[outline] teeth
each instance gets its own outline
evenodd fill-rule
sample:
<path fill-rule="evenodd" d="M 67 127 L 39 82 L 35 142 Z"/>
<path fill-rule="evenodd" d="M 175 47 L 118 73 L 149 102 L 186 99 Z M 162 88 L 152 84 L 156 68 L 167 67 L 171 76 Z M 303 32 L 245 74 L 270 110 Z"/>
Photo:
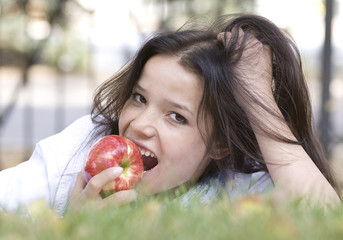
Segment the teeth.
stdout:
<path fill-rule="evenodd" d="M 146 151 L 145 154 L 145 156 L 149 156 L 153 155 L 150 151 Z"/>
<path fill-rule="evenodd" d="M 153 157 L 154 157 L 154 154 L 147 150 L 141 149 L 140 148 L 141 155 L 144 155 L 148 157 L 148 156 Z"/>

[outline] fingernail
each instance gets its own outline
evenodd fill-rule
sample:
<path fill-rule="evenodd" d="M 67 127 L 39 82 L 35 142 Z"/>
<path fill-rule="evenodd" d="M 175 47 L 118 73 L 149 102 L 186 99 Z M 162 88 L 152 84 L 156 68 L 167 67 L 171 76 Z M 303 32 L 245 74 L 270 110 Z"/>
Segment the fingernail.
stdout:
<path fill-rule="evenodd" d="M 123 171 L 123 168 L 121 167 L 115 167 L 114 166 L 113 171 L 116 175 L 120 175 Z"/>

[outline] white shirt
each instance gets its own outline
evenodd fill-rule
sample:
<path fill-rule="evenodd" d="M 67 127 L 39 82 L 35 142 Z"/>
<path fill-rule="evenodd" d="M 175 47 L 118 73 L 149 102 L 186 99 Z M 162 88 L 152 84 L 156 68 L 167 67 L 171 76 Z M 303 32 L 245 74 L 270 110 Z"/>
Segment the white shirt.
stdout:
<path fill-rule="evenodd" d="M 61 215 L 65 210 L 78 173 L 82 170 L 89 147 L 85 144 L 88 136 L 94 127 L 89 114 L 77 120 L 61 132 L 38 142 L 30 159 L 14 167 L 6 169 L 0 172 L 0 206 L 8 210 L 14 210 L 21 206 L 25 207 L 31 202 L 42 198 Z"/>
<path fill-rule="evenodd" d="M 86 144 L 94 127 L 89 114 L 77 120 L 61 132 L 38 142 L 30 159 L 14 167 L 0 171 L 0 207 L 10 210 L 14 210 L 20 207 L 25 207 L 35 200 L 44 199 L 57 213 L 61 215 L 65 212 L 77 175 L 83 168 L 91 144 Z M 226 190 L 230 198 L 235 198 L 243 195 L 250 194 L 261 193 L 273 187 L 272 181 L 268 173 L 264 172 L 258 172 L 250 174 L 236 173 L 233 180 L 234 184 L 233 188 L 226 186 Z M 201 194 L 204 200 L 217 196 L 218 190 L 206 181 L 198 184 L 184 195 L 182 199 L 190 199 L 195 196 Z M 224 186 L 224 180 L 220 173 L 215 179 L 220 180 Z M 98 139 L 91 139 L 95 142 Z"/>

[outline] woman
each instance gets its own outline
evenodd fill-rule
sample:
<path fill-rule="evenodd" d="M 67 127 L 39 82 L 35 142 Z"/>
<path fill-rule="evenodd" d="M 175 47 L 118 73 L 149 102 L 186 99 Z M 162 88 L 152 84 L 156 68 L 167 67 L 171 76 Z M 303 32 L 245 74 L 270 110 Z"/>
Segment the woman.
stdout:
<path fill-rule="evenodd" d="M 327 161 L 312 128 L 311 117 L 311 107 L 298 51 L 294 43 L 272 23 L 262 17 L 251 15 L 233 15 L 219 18 L 210 27 L 203 29 L 187 29 L 159 34 L 150 39 L 124 68 L 98 88 L 91 115 L 92 123 L 87 116 L 73 124 L 60 134 L 44 141 L 39 144 L 30 161 L 0 175 L 2 183 L 11 176 L 16 186 L 29 186 L 29 182 L 42 188 L 28 198 L 23 197 L 26 193 L 20 194 L 9 191 L 2 193 L 0 199 L 11 193 L 15 202 L 25 204 L 40 196 L 45 198 L 59 212 L 63 214 L 71 194 L 71 204 L 79 206 L 87 201 L 93 201 L 102 206 L 114 201 L 121 203 L 133 201 L 141 194 L 154 194 L 184 185 L 190 190 L 183 197 L 187 199 L 200 194 L 206 201 L 218 193 L 217 183 L 221 184 L 232 199 L 243 194 L 266 192 L 275 185 L 277 192 L 292 199 L 304 198 L 316 203 L 326 204 L 339 203 L 340 199 L 334 189 L 336 185 Z M 136 189 L 118 192 L 104 199 L 98 195 L 104 185 L 120 175 L 121 168 L 112 168 L 99 173 L 86 184 L 81 173 L 88 149 L 95 140 L 106 134 L 118 134 L 133 140 L 144 153 L 143 160 L 147 170 Z M 18 183 L 18 172 L 33 180 Z M 59 147 L 63 153 L 55 153 L 52 145 Z M 89 144 L 80 146 L 80 140 Z"/>

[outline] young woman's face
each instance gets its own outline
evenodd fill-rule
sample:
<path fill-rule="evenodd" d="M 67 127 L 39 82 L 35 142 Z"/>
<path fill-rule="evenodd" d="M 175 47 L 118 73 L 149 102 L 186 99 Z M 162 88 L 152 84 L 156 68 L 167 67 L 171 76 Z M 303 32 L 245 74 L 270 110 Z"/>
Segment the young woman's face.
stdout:
<path fill-rule="evenodd" d="M 209 163 L 209 159 L 205 158 L 206 146 L 201 136 L 197 122 L 197 117 L 199 105 L 203 94 L 203 87 L 202 82 L 197 75 L 185 70 L 178 62 L 178 58 L 161 55 L 157 55 L 148 60 L 136 85 L 133 90 L 131 98 L 126 103 L 119 118 L 119 131 L 121 135 L 130 139 L 138 145 L 142 153 L 145 170 L 142 180 L 137 187 L 137 191 L 142 194 L 152 194 L 167 190 L 188 182 L 199 177 Z"/>

